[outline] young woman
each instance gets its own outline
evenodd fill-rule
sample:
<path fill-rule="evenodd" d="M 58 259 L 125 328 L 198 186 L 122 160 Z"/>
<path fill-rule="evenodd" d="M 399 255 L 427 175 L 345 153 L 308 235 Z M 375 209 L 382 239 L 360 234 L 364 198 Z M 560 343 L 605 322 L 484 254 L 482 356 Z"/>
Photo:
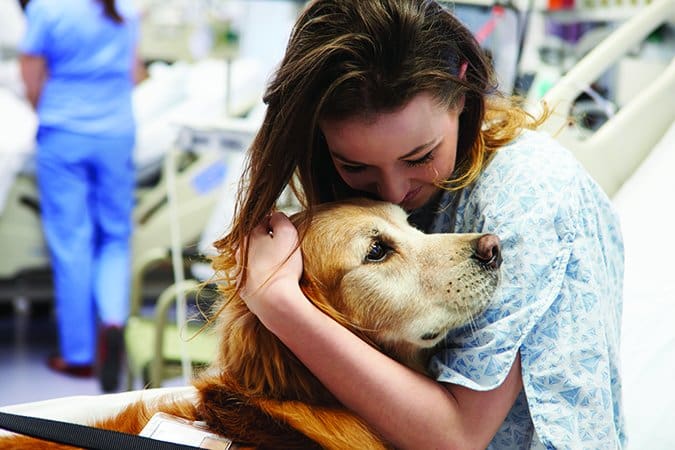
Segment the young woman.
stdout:
<path fill-rule="evenodd" d="M 497 91 L 491 67 L 470 32 L 436 2 L 416 0 L 318 0 L 309 3 L 295 25 L 278 72 L 266 92 L 267 114 L 253 145 L 231 232 L 215 245 L 232 258 L 240 258 L 240 290 L 249 307 L 343 403 L 365 419 L 397 447 L 404 448 L 618 448 L 624 441 L 618 357 L 623 265 L 623 251 L 619 225 L 606 196 L 569 152 L 545 134 L 533 130 L 539 123 Z M 398 203 L 410 213 L 410 221 L 426 232 L 492 232 L 502 237 L 504 281 L 490 307 L 472 326 L 451 332 L 429 365 L 436 380 L 417 374 L 373 349 L 312 306 L 298 288 L 303 263 L 296 244 L 302 237 L 282 213 L 271 213 L 282 190 L 295 174 L 305 208 L 358 195 Z"/>
<path fill-rule="evenodd" d="M 56 313 L 58 321 L 59 353 L 48 358 L 49 368 L 61 373 L 85 377 L 94 375 L 97 356 L 100 360 L 99 374 L 103 391 L 112 391 L 117 388 L 122 346 L 122 330 L 128 315 L 130 280 L 130 240 L 134 182 L 133 151 L 135 140 L 135 122 L 132 112 L 131 96 L 134 83 L 138 34 L 138 15 L 132 0 L 65 0 L 57 2 L 46 0 L 31 0 L 26 6 L 27 30 L 21 46 L 21 68 L 28 99 L 37 110 L 39 121 L 37 140 L 36 170 L 44 232 L 50 252 L 54 277 Z M 101 338 L 97 355 L 97 333 Z"/>

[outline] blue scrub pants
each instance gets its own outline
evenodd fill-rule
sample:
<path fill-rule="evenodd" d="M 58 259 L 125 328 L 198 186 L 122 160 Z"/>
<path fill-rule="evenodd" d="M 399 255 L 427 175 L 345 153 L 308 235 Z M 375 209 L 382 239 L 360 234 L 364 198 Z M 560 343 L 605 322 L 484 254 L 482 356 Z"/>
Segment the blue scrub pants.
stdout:
<path fill-rule="evenodd" d="M 55 302 L 61 356 L 67 362 L 73 364 L 90 364 L 95 361 L 98 322 L 107 325 L 124 325 L 128 316 L 130 285 L 130 245 L 134 182 L 133 154 L 134 136 L 104 137 L 77 134 L 51 128 L 40 128 L 38 134 L 37 171 L 43 227 L 50 252 L 54 278 Z"/>

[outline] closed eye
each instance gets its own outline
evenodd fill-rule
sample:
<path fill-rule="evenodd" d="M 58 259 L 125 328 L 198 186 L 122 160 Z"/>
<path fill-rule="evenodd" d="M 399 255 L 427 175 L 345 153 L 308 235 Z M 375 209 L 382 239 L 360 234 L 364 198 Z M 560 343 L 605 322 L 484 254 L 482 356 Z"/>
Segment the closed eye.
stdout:
<path fill-rule="evenodd" d="M 417 167 L 428 163 L 434 160 L 434 151 L 437 146 L 425 154 L 421 157 L 413 160 L 404 160 L 404 163 L 409 167 Z M 359 173 L 365 171 L 368 166 L 364 165 L 360 165 L 342 164 L 342 168 L 345 172 L 352 173 Z"/>
<path fill-rule="evenodd" d="M 343 163 L 342 168 L 345 172 L 352 173 L 358 173 L 364 171 L 366 168 L 366 166 L 360 165 L 344 165 Z"/>
<path fill-rule="evenodd" d="M 365 259 L 366 262 L 380 262 L 384 260 L 389 254 L 393 249 L 381 241 L 374 241 L 371 246 Z"/>
<path fill-rule="evenodd" d="M 413 160 L 406 160 L 405 163 L 410 167 L 415 167 L 426 164 L 433 160 L 434 154 L 433 155 L 433 150 L 431 150 L 420 158 Z"/>

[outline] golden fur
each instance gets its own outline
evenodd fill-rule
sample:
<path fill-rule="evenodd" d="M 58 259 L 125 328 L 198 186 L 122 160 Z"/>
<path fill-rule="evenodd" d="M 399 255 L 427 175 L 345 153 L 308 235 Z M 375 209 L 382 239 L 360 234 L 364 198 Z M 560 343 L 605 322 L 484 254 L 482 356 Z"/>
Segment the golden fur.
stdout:
<path fill-rule="evenodd" d="M 469 323 L 487 304 L 498 282 L 498 264 L 475 256 L 480 251 L 482 234 L 444 234 L 426 235 L 407 224 L 405 211 L 393 205 L 366 200 L 327 204 L 318 208 L 302 242 L 304 266 L 301 287 L 306 296 L 318 307 L 377 348 L 416 370 L 424 372 L 429 354 L 450 329 Z M 189 419 L 206 421 L 211 429 L 236 441 L 260 448 L 388 448 L 387 444 L 361 419 L 344 408 L 278 339 L 261 324 L 240 298 L 224 295 L 217 319 L 221 342 L 217 359 L 194 383 L 200 395 L 197 404 L 167 400 L 150 404 L 135 403 L 113 418 L 98 422 L 94 426 L 138 434 L 153 412 L 162 411 Z M 20 437 L 0 442 L 2 448 L 63 448 L 55 444 L 36 445 L 36 440 Z M 302 225 L 303 213 L 292 218 L 297 227 Z"/>

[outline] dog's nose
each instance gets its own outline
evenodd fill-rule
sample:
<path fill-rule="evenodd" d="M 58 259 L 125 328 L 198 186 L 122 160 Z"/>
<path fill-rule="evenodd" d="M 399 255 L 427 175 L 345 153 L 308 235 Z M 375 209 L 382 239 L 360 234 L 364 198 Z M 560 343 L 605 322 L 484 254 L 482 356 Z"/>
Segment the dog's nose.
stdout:
<path fill-rule="evenodd" d="M 477 239 L 475 246 L 475 250 L 474 257 L 484 266 L 491 269 L 498 269 L 502 262 L 499 237 L 493 234 L 486 234 Z"/>

